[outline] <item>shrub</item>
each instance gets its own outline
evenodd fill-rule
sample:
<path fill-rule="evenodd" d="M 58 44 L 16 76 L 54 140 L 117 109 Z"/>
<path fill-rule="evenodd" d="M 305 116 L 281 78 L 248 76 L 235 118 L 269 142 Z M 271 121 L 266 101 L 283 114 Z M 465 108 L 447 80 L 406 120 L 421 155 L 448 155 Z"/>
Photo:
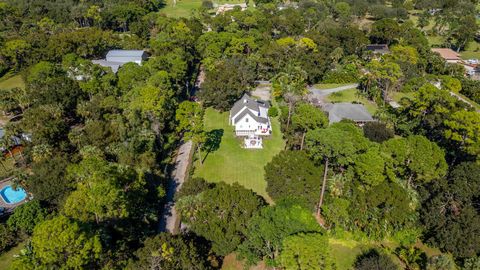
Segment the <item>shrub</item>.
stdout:
<path fill-rule="evenodd" d="M 379 251 L 372 249 L 366 253 L 359 256 L 356 261 L 354 270 L 400 270 L 399 266 L 393 262 L 389 255 Z"/>
<path fill-rule="evenodd" d="M 12 247 L 15 243 L 15 241 L 14 232 L 10 230 L 10 229 L 7 225 L 3 224 L 0 224 L 0 253 L 2 253 Z"/>
<path fill-rule="evenodd" d="M 16 208 L 13 214 L 8 219 L 7 223 L 13 230 L 17 231 L 21 231 L 22 233 L 31 234 L 35 225 L 43 221 L 47 214 L 46 210 L 41 207 L 38 200 L 34 200 L 34 201 L 24 204 Z"/>
<path fill-rule="evenodd" d="M 384 141 L 388 140 L 394 137 L 394 131 L 387 127 L 385 123 L 377 122 L 367 122 L 363 127 L 363 129 L 365 137 L 374 142 L 376 142 L 380 143 Z"/>
<path fill-rule="evenodd" d="M 271 117 L 277 117 L 279 113 L 277 108 L 276 107 L 272 107 L 270 108 L 269 108 L 268 112 L 268 116 Z"/>

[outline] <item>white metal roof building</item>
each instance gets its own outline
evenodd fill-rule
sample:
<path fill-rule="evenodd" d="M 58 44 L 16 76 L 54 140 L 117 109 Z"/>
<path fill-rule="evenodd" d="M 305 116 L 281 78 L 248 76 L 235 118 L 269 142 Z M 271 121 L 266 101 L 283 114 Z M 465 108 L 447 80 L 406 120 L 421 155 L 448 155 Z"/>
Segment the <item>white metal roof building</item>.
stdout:
<path fill-rule="evenodd" d="M 129 63 L 136 63 L 139 65 L 149 57 L 146 52 L 142 50 L 110 50 L 107 54 L 105 59 L 97 60 L 92 60 L 92 63 L 111 68 L 114 73 L 116 73 L 120 67 L 124 64 Z"/>

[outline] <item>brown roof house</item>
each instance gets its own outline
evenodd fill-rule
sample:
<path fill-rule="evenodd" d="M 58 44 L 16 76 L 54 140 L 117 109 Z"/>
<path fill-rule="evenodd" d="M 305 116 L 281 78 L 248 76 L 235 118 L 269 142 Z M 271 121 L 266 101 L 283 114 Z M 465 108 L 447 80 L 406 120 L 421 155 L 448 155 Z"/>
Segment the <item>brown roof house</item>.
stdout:
<path fill-rule="evenodd" d="M 447 48 L 431 48 L 432 52 L 438 53 L 447 63 L 457 63 L 461 61 L 460 55 L 458 53 L 451 49 Z"/>

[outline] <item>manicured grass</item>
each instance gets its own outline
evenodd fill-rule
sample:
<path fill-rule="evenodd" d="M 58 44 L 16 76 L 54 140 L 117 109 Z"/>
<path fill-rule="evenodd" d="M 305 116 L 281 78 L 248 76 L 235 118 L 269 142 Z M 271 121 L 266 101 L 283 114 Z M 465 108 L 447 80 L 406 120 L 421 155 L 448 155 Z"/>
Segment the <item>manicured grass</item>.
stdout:
<path fill-rule="evenodd" d="M 160 10 L 159 12 L 168 16 L 169 17 L 191 17 L 193 13 L 201 7 L 202 0 L 177 0 L 174 7 L 174 0 L 167 0 L 165 7 Z M 234 0 L 228 1 L 222 0 L 220 1 L 214 1 L 212 2 L 218 4 L 231 3 L 245 3 L 241 0 Z"/>
<path fill-rule="evenodd" d="M 0 78 L 0 89 L 11 89 L 16 87 L 20 88 L 24 88 L 25 86 L 25 84 L 21 76 L 20 75 L 16 75 L 12 77 L 4 77 Z"/>
<path fill-rule="evenodd" d="M 10 269 L 12 262 L 14 259 L 14 255 L 18 255 L 23 248 L 25 247 L 26 241 L 19 244 L 8 251 L 0 255 L 0 269 L 2 270 L 6 270 Z"/>
<path fill-rule="evenodd" d="M 320 84 L 315 84 L 314 86 L 315 88 L 323 90 L 324 89 L 328 89 L 340 87 L 345 86 L 350 84 L 351 83 L 343 84 L 326 83 L 322 83 Z"/>
<path fill-rule="evenodd" d="M 461 52 L 460 51 L 461 58 L 466 60 L 471 59 L 480 59 L 480 43 L 476 42 L 477 41 L 472 41 L 466 46 L 465 51 Z"/>
<path fill-rule="evenodd" d="M 205 113 L 205 128 L 207 132 L 213 130 L 224 130 L 219 149 L 208 154 L 204 153 L 206 157 L 202 166 L 197 161 L 194 176 L 203 178 L 211 182 L 218 182 L 223 181 L 227 183 L 233 183 L 237 182 L 241 185 L 252 190 L 267 199 L 267 201 L 271 201 L 266 192 L 266 182 L 264 178 L 264 166 L 271 161 L 272 157 L 283 149 L 285 144 L 281 134 L 279 121 L 276 119 L 272 119 L 272 136 L 263 140 L 263 149 L 245 149 L 241 147 L 243 141 L 235 137 L 234 131 L 234 127 L 228 124 L 229 112 L 221 113 L 209 107 Z"/>
<path fill-rule="evenodd" d="M 331 249 L 330 254 L 332 257 L 338 270 L 349 270 L 353 268 L 357 256 L 368 250 L 372 246 L 363 245 L 356 241 L 333 239 L 335 238 L 329 238 L 329 244 Z"/>
<path fill-rule="evenodd" d="M 349 89 L 351 90 L 347 90 L 339 92 L 333 93 L 326 97 L 326 101 L 329 102 L 335 103 L 346 102 L 352 102 L 359 103 L 363 104 L 369 113 L 373 114 L 375 113 L 377 109 L 377 105 L 373 102 L 360 95 L 359 96 L 359 91 L 356 89 Z"/>

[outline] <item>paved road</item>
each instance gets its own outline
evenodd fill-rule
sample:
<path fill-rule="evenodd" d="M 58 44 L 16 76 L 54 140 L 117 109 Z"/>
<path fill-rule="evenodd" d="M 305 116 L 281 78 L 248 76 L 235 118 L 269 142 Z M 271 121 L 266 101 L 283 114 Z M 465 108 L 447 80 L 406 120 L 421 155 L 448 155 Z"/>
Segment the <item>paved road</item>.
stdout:
<path fill-rule="evenodd" d="M 159 227 L 159 231 L 164 232 L 169 232 L 173 234 L 177 233 L 178 229 L 177 226 L 179 222 L 179 217 L 175 209 L 174 197 L 175 193 L 179 191 L 188 173 L 188 167 L 190 160 L 191 155 L 191 151 L 193 151 L 193 144 L 191 140 L 187 142 L 182 144 L 179 148 L 175 163 L 175 168 L 172 173 L 171 177 L 168 184 L 166 198 L 167 202 L 160 218 Z"/>
<path fill-rule="evenodd" d="M 360 85 L 356 84 L 350 84 L 348 85 L 347 85 L 339 87 L 327 89 L 319 89 L 312 86 L 307 87 L 307 88 L 313 95 L 322 97 L 336 92 L 340 92 L 346 90 L 354 88 L 356 88 Z"/>

